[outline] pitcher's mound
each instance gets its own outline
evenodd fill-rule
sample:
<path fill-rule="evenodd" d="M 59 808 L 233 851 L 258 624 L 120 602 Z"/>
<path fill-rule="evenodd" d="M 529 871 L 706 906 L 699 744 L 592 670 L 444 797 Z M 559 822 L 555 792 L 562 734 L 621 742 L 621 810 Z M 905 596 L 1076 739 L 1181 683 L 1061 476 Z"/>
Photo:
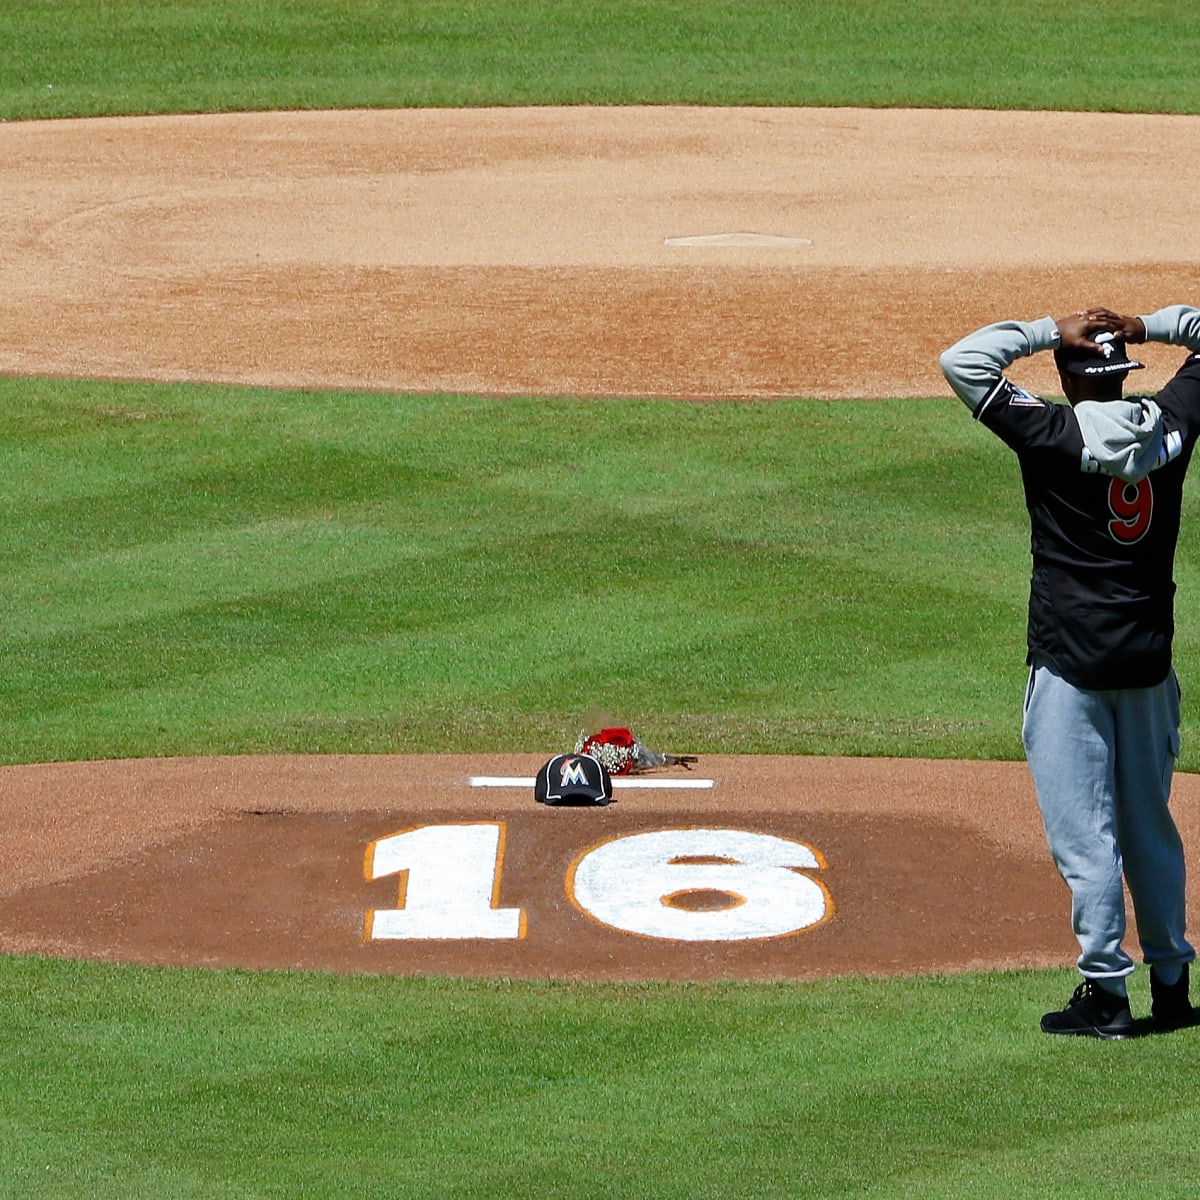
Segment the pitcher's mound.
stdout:
<path fill-rule="evenodd" d="M 1069 965 L 1074 957 L 1066 892 L 1050 863 L 1024 764 L 717 755 L 641 782 L 710 779 L 711 788 L 619 787 L 607 808 L 545 808 L 526 786 L 542 759 L 520 756 L 306 756 L 140 760 L 13 767 L 0 770 L 8 821 L 0 859 L 0 949 L 142 963 L 611 980 L 796 979 L 836 974 L 917 973 L 998 967 Z M 1181 776 L 1175 802 L 1186 841 L 1195 841 L 1200 781 Z M 493 786 L 470 786 L 482 774 Z"/>

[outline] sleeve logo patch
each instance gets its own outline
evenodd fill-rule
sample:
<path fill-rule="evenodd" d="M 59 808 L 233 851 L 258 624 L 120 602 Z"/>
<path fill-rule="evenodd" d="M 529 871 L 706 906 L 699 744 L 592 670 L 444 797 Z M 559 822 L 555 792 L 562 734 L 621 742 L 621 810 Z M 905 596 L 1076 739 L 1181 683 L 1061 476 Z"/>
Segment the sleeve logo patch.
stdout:
<path fill-rule="evenodd" d="M 1008 396 L 1007 403 L 1013 407 L 1035 407 L 1040 408 L 1045 406 L 1045 400 L 1021 388 L 1013 386 Z"/>

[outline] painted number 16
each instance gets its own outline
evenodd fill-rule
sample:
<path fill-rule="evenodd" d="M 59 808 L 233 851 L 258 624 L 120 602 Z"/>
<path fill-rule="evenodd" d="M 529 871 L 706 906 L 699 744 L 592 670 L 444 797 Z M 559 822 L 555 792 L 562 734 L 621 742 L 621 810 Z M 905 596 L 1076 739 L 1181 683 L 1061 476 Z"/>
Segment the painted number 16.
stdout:
<path fill-rule="evenodd" d="M 826 887 L 806 873 L 826 866 L 812 847 L 792 839 L 740 829 L 660 829 L 617 837 L 588 850 L 571 865 L 565 881 L 567 895 L 577 909 L 602 925 L 639 936 L 686 941 L 726 941 L 787 936 L 827 921 L 833 908 Z M 365 873 L 369 880 L 400 875 L 398 907 L 367 911 L 367 940 L 518 939 L 526 936 L 525 910 L 498 905 L 507 828 L 500 822 L 422 826 L 372 842 L 366 852 Z"/>

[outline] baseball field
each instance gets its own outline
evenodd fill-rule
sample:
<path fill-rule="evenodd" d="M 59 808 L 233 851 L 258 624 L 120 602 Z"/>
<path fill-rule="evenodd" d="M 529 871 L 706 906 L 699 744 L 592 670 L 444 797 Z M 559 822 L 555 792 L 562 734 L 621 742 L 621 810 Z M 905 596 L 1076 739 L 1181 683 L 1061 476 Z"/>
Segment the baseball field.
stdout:
<path fill-rule="evenodd" d="M 1148 1197 L 1190 1193 L 1198 1038 L 1190 1030 L 1110 1045 L 1040 1036 L 1036 1019 L 1074 986 L 1067 896 L 1048 861 L 1018 740 L 1028 543 L 1015 465 L 947 393 L 937 352 L 977 324 L 1103 303 L 1133 313 L 1196 297 L 1200 23 L 1165 3 L 1125 13 L 957 3 L 270 3 L 17 1 L 0 14 L 0 468 L 5 490 L 0 652 L 0 1196 L 1054 1196 L 1131 1185 Z M 615 720 L 695 763 L 620 787 L 610 808 L 549 810 L 533 805 L 529 777 L 589 723 Z M 1185 691 L 1185 743 L 1174 803 L 1186 844 L 1200 851 L 1200 780 L 1188 681 L 1200 677 L 1200 514 L 1189 496 L 1180 543 L 1177 660 Z M 1147 391 L 1167 380 L 1178 355 L 1150 346 Z M 1019 381 L 1053 393 L 1047 363 L 1030 362 Z"/>

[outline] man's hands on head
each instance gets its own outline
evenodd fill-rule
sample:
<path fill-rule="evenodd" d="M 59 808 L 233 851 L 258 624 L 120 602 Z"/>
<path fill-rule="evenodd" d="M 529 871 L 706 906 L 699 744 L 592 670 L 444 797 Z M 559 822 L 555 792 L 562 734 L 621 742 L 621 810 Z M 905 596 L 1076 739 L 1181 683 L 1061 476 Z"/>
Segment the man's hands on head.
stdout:
<path fill-rule="evenodd" d="M 1062 348 L 1069 350 L 1083 350 L 1099 352 L 1099 347 L 1094 340 L 1096 335 L 1106 332 L 1116 334 L 1129 344 L 1136 344 L 1145 340 L 1145 328 L 1139 317 L 1122 315 L 1102 307 L 1093 307 L 1056 320 Z"/>

